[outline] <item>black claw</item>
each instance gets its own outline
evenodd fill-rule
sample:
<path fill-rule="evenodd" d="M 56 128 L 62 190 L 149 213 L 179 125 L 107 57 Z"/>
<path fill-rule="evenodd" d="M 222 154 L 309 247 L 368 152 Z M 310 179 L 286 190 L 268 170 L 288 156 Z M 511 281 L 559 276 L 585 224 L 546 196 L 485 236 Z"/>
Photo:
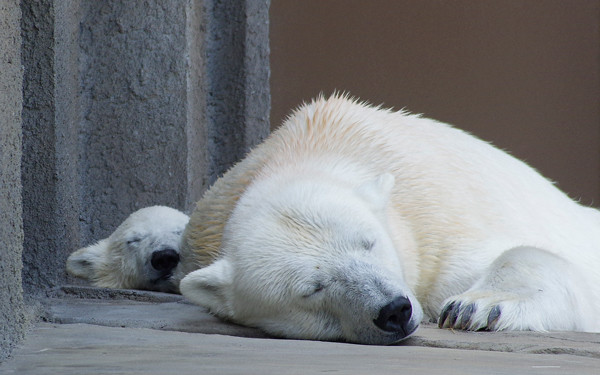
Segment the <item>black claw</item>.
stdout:
<path fill-rule="evenodd" d="M 499 305 L 495 305 L 490 312 L 488 316 L 487 325 L 488 330 L 493 330 L 493 328 L 498 321 L 499 318 L 501 314 L 501 310 Z"/>
<path fill-rule="evenodd" d="M 468 304 L 464 309 L 461 315 L 460 316 L 459 325 L 460 329 L 464 330 L 467 329 L 470 323 L 471 319 L 472 316 L 475 311 L 475 305 L 473 304 Z"/>
<path fill-rule="evenodd" d="M 458 318 L 461 307 L 461 303 L 460 302 L 456 304 L 455 304 L 449 318 L 450 327 L 454 327 Z"/>
<path fill-rule="evenodd" d="M 450 304 L 445 305 L 443 309 L 438 322 L 438 326 L 439 328 L 443 328 L 447 318 L 449 314 L 452 310 L 454 306 L 454 302 L 448 303 Z"/>

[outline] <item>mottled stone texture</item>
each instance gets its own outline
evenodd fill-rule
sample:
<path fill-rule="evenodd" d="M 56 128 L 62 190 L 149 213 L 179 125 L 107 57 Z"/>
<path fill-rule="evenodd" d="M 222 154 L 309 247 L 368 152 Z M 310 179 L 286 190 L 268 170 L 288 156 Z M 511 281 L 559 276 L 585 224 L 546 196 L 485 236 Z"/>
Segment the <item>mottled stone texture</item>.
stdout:
<path fill-rule="evenodd" d="M 269 129 L 268 1 L 169 0 L 123 1 L 50 0 L 24 1 L 9 0 L 1 4 L 0 52 L 2 81 L 0 91 L 2 164 L 1 233 L 3 242 L 8 244 L 0 259 L 1 315 L 13 314 L 9 321 L 16 329 L 1 332 L 14 336 L 3 338 L 2 349 L 4 354 L 22 330 L 16 320 L 22 313 L 21 268 L 24 294 L 35 297 L 63 284 L 76 282 L 65 275 L 64 265 L 68 254 L 80 247 L 107 236 L 132 210 L 159 203 L 189 212 L 207 187 L 267 134 Z"/>
<path fill-rule="evenodd" d="M 0 167 L 0 330 L 0 362 L 7 357 L 12 347 L 22 339 L 26 328 L 26 322 L 24 314 L 23 295 L 21 283 L 23 232 L 21 213 L 21 140 L 22 73 L 20 57 L 20 17 L 19 1 L 15 0 L 8 0 L 0 3 Z"/>
<path fill-rule="evenodd" d="M 269 123 L 270 99 L 269 90 L 264 89 L 269 80 L 268 17 L 269 1 L 264 0 L 230 1 L 206 1 L 207 11 L 211 16 L 208 23 L 207 42 L 207 55 L 208 113 L 212 124 L 208 128 L 209 174 L 211 184 L 234 163 L 245 155 L 251 147 L 267 136 L 269 129 L 264 129 L 264 124 Z"/>
<path fill-rule="evenodd" d="M 23 36 L 22 62 L 24 66 L 23 111 L 22 125 L 23 139 L 22 179 L 23 189 L 23 223 L 25 235 L 23 257 L 24 270 L 23 280 L 26 291 L 39 292 L 56 285 L 64 279 L 64 264 L 68 252 L 80 244 L 79 215 L 81 203 L 79 198 L 80 182 L 77 172 L 79 157 L 78 137 L 80 112 L 79 98 L 80 94 L 77 41 L 79 30 L 79 5 L 77 1 L 61 1 L 43 0 L 39 1 L 25 1 L 21 3 Z"/>

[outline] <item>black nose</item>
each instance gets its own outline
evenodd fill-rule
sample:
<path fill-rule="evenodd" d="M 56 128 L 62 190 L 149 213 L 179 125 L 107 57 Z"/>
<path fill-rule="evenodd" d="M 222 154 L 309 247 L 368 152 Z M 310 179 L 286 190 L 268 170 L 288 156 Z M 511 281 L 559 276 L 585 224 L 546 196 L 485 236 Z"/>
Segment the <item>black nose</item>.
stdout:
<path fill-rule="evenodd" d="M 380 310 L 378 318 L 374 320 L 375 325 L 384 331 L 405 333 L 405 335 L 410 334 L 407 330 L 407 326 L 411 317 L 412 311 L 412 307 L 408 298 L 402 297 L 396 297 L 393 301 L 386 305 Z"/>
<path fill-rule="evenodd" d="M 178 265 L 180 257 L 178 253 L 172 249 L 166 249 L 162 250 L 156 251 L 152 253 L 151 263 L 152 267 L 159 271 L 167 272 L 170 271 Z"/>

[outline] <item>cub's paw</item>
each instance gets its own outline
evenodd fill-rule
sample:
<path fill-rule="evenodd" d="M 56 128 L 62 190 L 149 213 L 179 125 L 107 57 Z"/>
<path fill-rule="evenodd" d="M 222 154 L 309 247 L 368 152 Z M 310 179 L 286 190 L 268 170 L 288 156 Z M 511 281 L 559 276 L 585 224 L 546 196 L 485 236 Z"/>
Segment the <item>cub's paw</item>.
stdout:
<path fill-rule="evenodd" d="M 451 299 L 443 306 L 438 322 L 439 328 L 451 328 L 455 329 L 476 331 L 481 330 L 488 330 L 493 331 L 502 329 L 499 324 L 503 309 L 500 304 L 490 303 L 485 303 L 482 301 L 473 301 L 457 299 Z"/>

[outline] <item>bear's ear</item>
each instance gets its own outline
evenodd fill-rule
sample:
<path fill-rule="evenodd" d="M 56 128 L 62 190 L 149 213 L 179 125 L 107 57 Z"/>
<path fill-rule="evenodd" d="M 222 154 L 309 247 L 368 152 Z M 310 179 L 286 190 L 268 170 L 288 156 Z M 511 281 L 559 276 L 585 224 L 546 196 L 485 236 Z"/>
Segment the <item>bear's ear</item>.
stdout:
<path fill-rule="evenodd" d="M 216 261 L 207 267 L 191 272 L 181 280 L 180 285 L 181 294 L 193 303 L 206 307 L 214 314 L 220 317 L 227 318 L 232 318 L 232 310 L 230 306 L 230 296 L 233 277 L 231 264 L 229 260 L 223 258 Z"/>
<path fill-rule="evenodd" d="M 108 239 L 103 239 L 97 243 L 84 248 L 82 248 L 74 252 L 68 257 L 66 267 L 68 273 L 74 276 L 90 280 L 93 280 L 97 274 L 97 270 L 101 268 L 106 262 L 106 256 L 109 243 Z"/>
<path fill-rule="evenodd" d="M 364 183 L 357 188 L 357 193 L 376 210 L 382 210 L 387 206 L 391 193 L 393 187 L 395 183 L 395 179 L 393 175 L 389 173 L 385 173 L 373 179 Z"/>

